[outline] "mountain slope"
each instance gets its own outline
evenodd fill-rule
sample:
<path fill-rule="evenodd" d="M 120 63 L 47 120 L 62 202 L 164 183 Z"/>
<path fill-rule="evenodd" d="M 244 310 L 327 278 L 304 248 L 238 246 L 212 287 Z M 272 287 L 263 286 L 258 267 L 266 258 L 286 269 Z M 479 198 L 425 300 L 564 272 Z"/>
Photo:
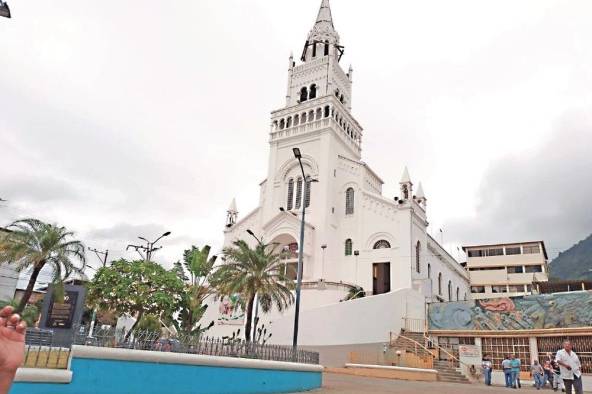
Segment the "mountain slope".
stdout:
<path fill-rule="evenodd" d="M 585 239 L 579 242 L 567 250 L 559 254 L 550 264 L 550 276 L 554 279 L 567 280 L 588 279 L 592 279 L 592 234 Z"/>

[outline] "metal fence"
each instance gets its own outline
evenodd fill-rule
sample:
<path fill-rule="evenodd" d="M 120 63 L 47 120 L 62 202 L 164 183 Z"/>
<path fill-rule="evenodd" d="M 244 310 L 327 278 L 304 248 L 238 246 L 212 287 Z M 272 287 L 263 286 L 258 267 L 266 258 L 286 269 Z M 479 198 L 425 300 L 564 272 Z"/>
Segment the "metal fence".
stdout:
<path fill-rule="evenodd" d="M 131 333 L 120 330 L 110 329 L 96 329 L 90 338 L 85 330 L 77 330 L 74 339 L 73 344 L 92 346 L 181 353 L 227 357 L 259 359 L 264 360 L 293 362 L 309 364 L 319 364 L 319 353 L 299 349 L 295 350 L 290 346 L 263 344 L 228 338 L 218 338 L 196 335 L 176 334 L 167 338 L 163 337 L 160 332 L 140 330 Z"/>
<path fill-rule="evenodd" d="M 23 367 L 32 368 L 63 369 L 67 369 L 68 367 L 70 352 L 70 347 L 58 346 L 53 343 L 54 338 L 53 331 L 30 328 L 26 330 L 25 343 L 25 357 Z"/>

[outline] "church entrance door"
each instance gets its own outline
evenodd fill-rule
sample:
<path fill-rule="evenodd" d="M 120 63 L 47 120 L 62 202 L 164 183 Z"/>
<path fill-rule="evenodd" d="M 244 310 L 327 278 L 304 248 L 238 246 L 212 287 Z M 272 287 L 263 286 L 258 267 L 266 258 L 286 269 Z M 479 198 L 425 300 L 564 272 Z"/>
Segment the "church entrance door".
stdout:
<path fill-rule="evenodd" d="M 375 295 L 390 292 L 390 263 L 373 263 L 373 294 Z"/>

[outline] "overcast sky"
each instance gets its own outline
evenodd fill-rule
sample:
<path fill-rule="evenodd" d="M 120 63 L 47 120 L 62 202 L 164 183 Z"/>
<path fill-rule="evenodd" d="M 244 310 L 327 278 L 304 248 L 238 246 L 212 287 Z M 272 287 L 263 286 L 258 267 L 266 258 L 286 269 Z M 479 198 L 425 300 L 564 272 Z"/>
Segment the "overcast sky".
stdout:
<path fill-rule="evenodd" d="M 266 175 L 270 111 L 281 107 L 285 96 L 287 59 L 292 50 L 298 56 L 316 15 L 321 0 L 192 0 L 168 2 L 143 0 L 117 2 L 68 0 L 50 1 L 10 1 L 14 19 L 0 19 L 0 197 L 9 200 L 0 207 L 0 224 L 5 225 L 18 218 L 34 217 L 68 226 L 89 246 L 112 251 L 112 257 L 127 256 L 124 247 L 139 235 L 153 238 L 169 229 L 172 233 L 157 256 L 167 264 L 181 257 L 181 251 L 192 244 L 221 246 L 226 207 L 235 196 L 242 216 L 258 203 L 258 185 Z M 552 255 L 592 233 L 592 49 L 592 3 L 588 1 L 452 1 L 332 0 L 334 22 L 346 51 L 341 66 L 354 65 L 353 114 L 364 127 L 363 159 L 385 180 L 385 196 L 395 195 L 403 166 L 408 165 L 414 183 L 421 180 L 427 193 L 431 233 L 444 229 L 444 243 L 455 255 L 456 245 L 543 239 Z"/>

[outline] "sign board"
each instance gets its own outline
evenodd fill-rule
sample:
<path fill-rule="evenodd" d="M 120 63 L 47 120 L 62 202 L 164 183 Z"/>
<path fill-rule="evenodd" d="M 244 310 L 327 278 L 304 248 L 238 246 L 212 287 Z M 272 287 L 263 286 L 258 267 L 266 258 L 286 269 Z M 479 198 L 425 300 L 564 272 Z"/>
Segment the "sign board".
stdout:
<path fill-rule="evenodd" d="M 74 335 L 73 330 L 77 328 L 81 322 L 85 303 L 86 287 L 77 285 L 64 285 L 64 299 L 59 303 L 55 298 L 55 290 L 52 284 L 50 285 L 44 299 L 43 304 L 40 322 L 40 328 L 45 329 L 49 329 L 53 331 L 53 341 L 54 345 L 63 346 L 68 346 L 72 343 Z"/>
<path fill-rule="evenodd" d="M 475 345 L 459 345 L 459 353 L 460 357 L 465 358 L 481 358 L 481 351 L 479 347 Z"/>
<path fill-rule="evenodd" d="M 45 325 L 48 328 L 63 328 L 68 329 L 72 328 L 74 315 L 78 297 L 78 292 L 72 291 L 66 291 L 64 297 L 63 302 L 57 302 L 53 296 L 50 304 Z"/>

